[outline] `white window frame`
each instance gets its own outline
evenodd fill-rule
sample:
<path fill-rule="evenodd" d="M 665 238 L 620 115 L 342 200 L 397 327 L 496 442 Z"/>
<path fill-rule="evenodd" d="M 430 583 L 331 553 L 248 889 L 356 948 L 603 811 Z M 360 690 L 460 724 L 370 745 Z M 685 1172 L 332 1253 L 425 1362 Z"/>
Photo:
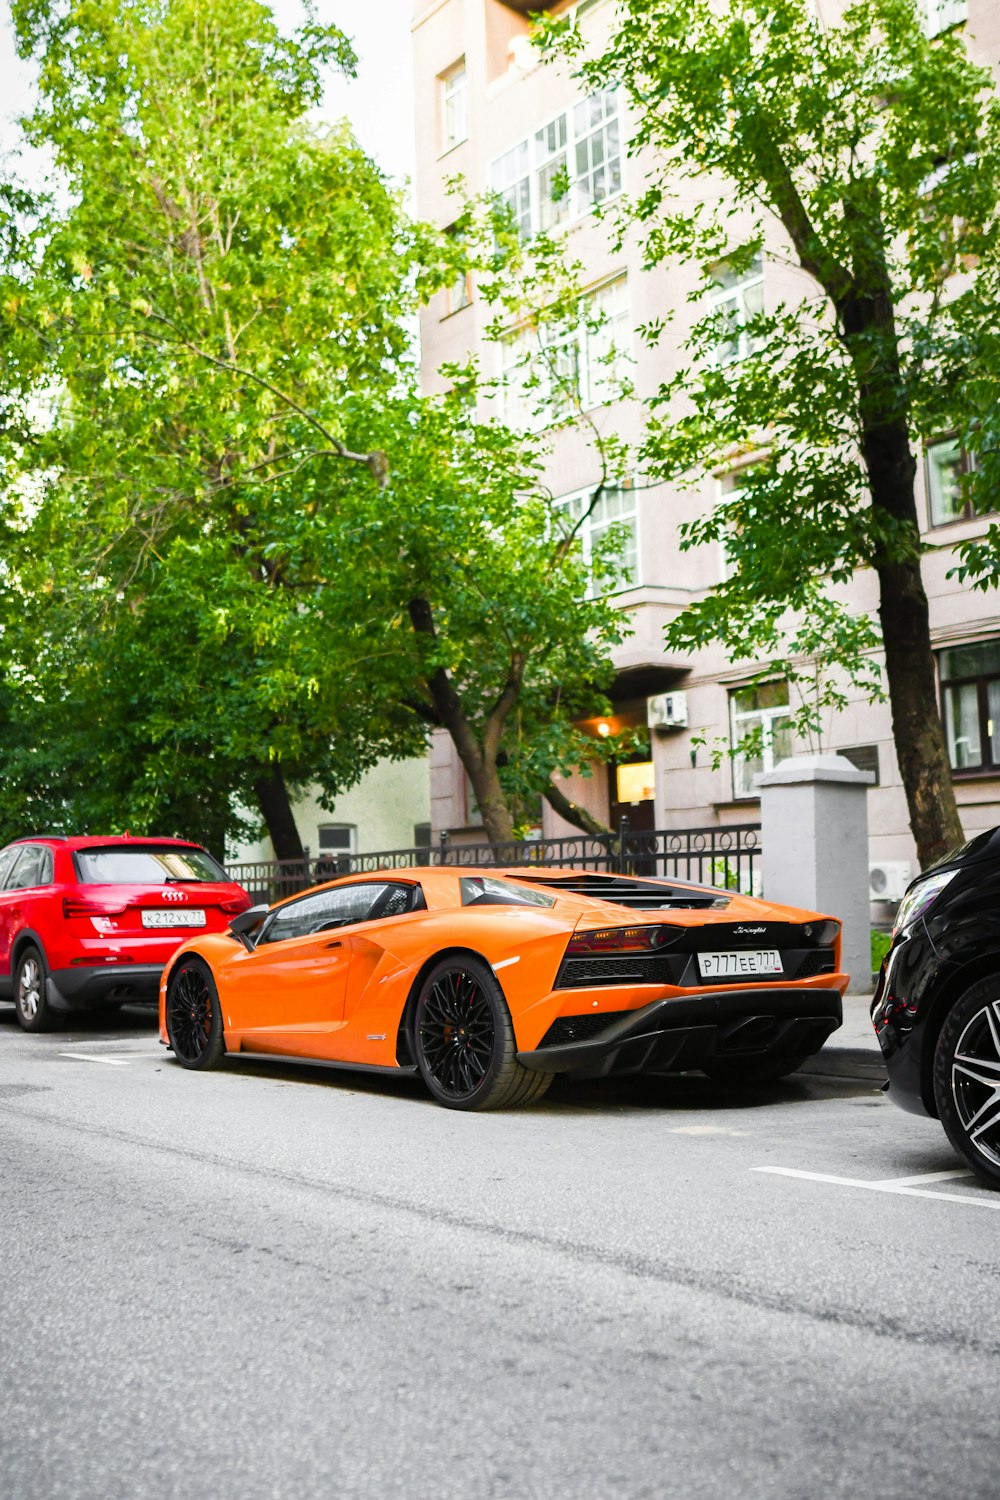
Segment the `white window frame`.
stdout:
<path fill-rule="evenodd" d="M 736 750 L 748 731 L 761 727 L 761 771 L 750 773 L 748 759 L 739 751 L 732 756 L 732 787 L 734 800 L 751 800 L 759 797 L 759 792 L 753 785 L 754 776 L 774 770 L 774 733 L 776 725 L 792 716 L 789 700 L 783 705 L 737 712 L 736 703 L 738 694 L 753 691 L 754 683 L 730 688 L 728 696 L 731 747 Z"/>
<path fill-rule="evenodd" d="M 441 97 L 441 111 L 443 148 L 445 153 L 468 139 L 468 82 L 465 61 L 463 57 L 439 77 Z"/>
<path fill-rule="evenodd" d="M 925 477 L 929 528 L 934 529 L 972 519 L 973 513 L 968 496 L 963 497 L 961 480 L 976 468 L 975 456 L 963 447 L 958 437 L 938 439 L 928 444 L 925 450 Z M 945 508 L 953 504 L 957 497 L 959 509 L 958 514 L 944 515 Z M 953 470 L 954 478 L 946 490 L 945 469 Z M 950 450 L 950 461 L 940 462 L 945 450 Z"/>
<path fill-rule="evenodd" d="M 608 487 L 608 492 L 598 501 L 596 509 L 585 516 L 576 533 L 581 549 L 582 558 L 589 572 L 591 568 L 595 545 L 613 525 L 622 525 L 631 532 L 631 545 L 626 546 L 624 559 L 635 558 L 626 576 L 614 590 L 615 594 L 628 592 L 641 587 L 641 558 L 638 492 L 635 487 Z M 559 497 L 554 502 L 554 508 L 565 512 L 570 526 L 591 503 L 595 489 L 591 486 Z M 594 520 L 603 502 L 613 495 L 617 497 L 623 508 L 617 513 Z M 589 592 L 592 596 L 596 591 L 592 584 Z"/>
<path fill-rule="evenodd" d="M 925 19 L 925 29 L 928 36 L 933 37 L 955 26 L 966 22 L 968 18 L 968 0 L 922 0 Z"/>
<path fill-rule="evenodd" d="M 715 353 L 715 361 L 720 367 L 736 363 L 759 351 L 763 344 L 762 338 L 747 333 L 746 325 L 749 319 L 758 315 L 763 308 L 764 266 L 762 256 L 757 256 L 751 269 L 737 277 L 729 273 L 724 261 L 715 270 L 716 284 L 708 295 L 713 314 L 728 313 L 732 336 L 718 342 Z"/>
<path fill-rule="evenodd" d="M 446 289 L 446 317 L 471 305 L 472 299 L 472 290 L 471 273 L 467 268 L 458 272 Z M 452 225 L 446 232 L 454 244 L 460 245 L 465 237 Z"/>
<path fill-rule="evenodd" d="M 605 203 L 622 192 L 624 155 L 621 136 L 622 98 L 620 90 L 609 90 L 586 98 L 555 115 L 490 163 L 490 182 L 494 192 L 511 206 L 519 231 L 525 238 L 559 223 L 572 222 L 589 214 L 597 203 Z M 543 192 L 547 173 L 562 156 L 565 161 L 565 194 L 555 200 Z M 580 184 L 586 182 L 592 190 L 603 173 L 602 191 L 597 199 L 580 191 Z M 577 172 L 579 146 L 587 150 L 587 171 L 582 175 Z M 595 107 L 599 109 L 600 119 L 591 119 Z"/>
<path fill-rule="evenodd" d="M 565 419 L 569 411 L 561 385 L 553 385 L 547 396 L 544 389 L 549 374 L 543 350 L 558 363 L 563 354 L 575 362 L 577 396 L 582 410 L 591 411 L 615 400 L 620 361 L 631 359 L 630 301 L 627 273 L 621 273 L 587 290 L 581 297 L 576 323 L 546 326 L 542 332 L 543 346 L 538 348 L 538 332 L 529 325 L 513 330 L 501 341 L 502 381 L 502 416 L 509 427 L 539 430 Z M 540 384 L 525 393 L 522 374 L 537 374 Z M 604 318 L 599 328 L 588 327 L 595 308 L 603 310 Z"/>
<path fill-rule="evenodd" d="M 357 826 L 352 824 L 330 822 L 317 825 L 318 858 L 325 855 L 348 854 L 354 855 L 357 851 Z M 348 845 L 332 845 L 324 846 L 322 838 L 323 834 L 330 831 L 347 832 L 348 836 Z"/>

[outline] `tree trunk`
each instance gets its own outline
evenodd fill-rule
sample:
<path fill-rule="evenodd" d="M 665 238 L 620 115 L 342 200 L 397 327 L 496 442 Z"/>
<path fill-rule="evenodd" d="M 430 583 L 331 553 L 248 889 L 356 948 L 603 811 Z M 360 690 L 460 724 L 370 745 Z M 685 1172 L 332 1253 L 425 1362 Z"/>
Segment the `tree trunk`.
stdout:
<path fill-rule="evenodd" d="M 472 786 L 488 840 L 492 843 L 507 842 L 514 839 L 513 819 L 501 787 L 495 762 L 491 765 L 480 752 L 474 757 L 472 765 L 466 763 L 461 746 L 457 746 Z"/>
<path fill-rule="evenodd" d="M 963 833 L 954 794 L 947 748 L 938 706 L 933 657 L 930 640 L 928 607 L 918 562 L 887 564 L 878 568 L 880 591 L 879 613 L 883 634 L 895 746 L 921 869 L 934 863 L 963 841 Z"/>
<path fill-rule="evenodd" d="M 261 768 L 254 782 L 254 789 L 277 861 L 303 861 L 304 850 L 294 817 L 280 762 L 273 762 Z"/>
<path fill-rule="evenodd" d="M 914 491 L 916 466 L 911 449 L 890 292 L 887 281 L 879 295 L 849 299 L 843 313 L 848 345 L 859 334 L 860 356 L 855 354 L 862 426 L 861 447 L 874 509 L 890 522 L 889 543 L 876 542 L 875 564 L 880 588 L 879 614 L 882 630 L 895 748 L 921 869 L 937 861 L 964 839 L 954 793 L 944 731 L 939 710 L 927 599 L 921 574 L 919 530 Z M 881 344 L 881 353 L 869 364 L 870 352 Z"/>
<path fill-rule="evenodd" d="M 425 682 L 438 722 L 449 734 L 472 786 L 488 840 L 493 843 L 513 840 L 513 818 L 501 785 L 497 769 L 497 758 L 504 718 L 516 700 L 520 681 L 507 683 L 498 706 L 491 715 L 481 744 L 472 728 L 454 684 L 444 668 L 437 666 Z M 423 596 L 409 600 L 408 610 L 414 630 L 430 640 L 436 639 L 432 607 Z"/>
<path fill-rule="evenodd" d="M 756 151 L 758 167 L 773 204 L 796 248 L 801 266 L 824 288 L 839 318 L 858 393 L 861 447 L 873 508 L 889 522 L 887 542 L 876 533 L 875 564 L 880 586 L 880 611 L 896 753 L 908 805 L 910 825 L 922 869 L 940 858 L 963 839 L 937 698 L 928 606 L 921 575 L 919 530 L 914 493 L 915 462 L 910 448 L 908 396 L 901 369 L 892 287 L 886 259 L 886 237 L 877 179 L 854 179 L 844 197 L 844 220 L 853 230 L 850 268 L 825 249 L 800 197 L 791 172 L 771 134 L 767 118 L 762 113 Z"/>
<path fill-rule="evenodd" d="M 543 790 L 543 795 L 556 812 L 566 821 L 591 836 L 608 838 L 613 836 L 611 830 L 584 808 L 570 800 L 555 783 L 551 782 Z"/>

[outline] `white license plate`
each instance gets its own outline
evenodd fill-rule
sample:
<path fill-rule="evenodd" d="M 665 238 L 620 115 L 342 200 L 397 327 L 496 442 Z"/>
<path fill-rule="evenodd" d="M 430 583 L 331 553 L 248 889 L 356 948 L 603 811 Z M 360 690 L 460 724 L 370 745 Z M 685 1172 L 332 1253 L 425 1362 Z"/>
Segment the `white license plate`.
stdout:
<path fill-rule="evenodd" d="M 780 954 L 777 950 L 744 950 L 733 952 L 710 952 L 697 954 L 701 979 L 781 975 L 783 971 Z"/>
<path fill-rule="evenodd" d="M 144 909 L 141 914 L 142 925 L 146 928 L 198 928 L 206 926 L 206 914 L 204 909 L 187 908 L 182 910 L 170 909 Z"/>

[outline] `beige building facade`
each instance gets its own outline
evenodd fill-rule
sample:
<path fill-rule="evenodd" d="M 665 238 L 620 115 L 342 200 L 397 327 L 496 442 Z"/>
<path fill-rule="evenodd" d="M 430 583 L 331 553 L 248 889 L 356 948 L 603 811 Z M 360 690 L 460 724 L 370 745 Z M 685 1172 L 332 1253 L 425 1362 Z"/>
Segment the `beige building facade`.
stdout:
<path fill-rule="evenodd" d="M 525 234 L 563 223 L 572 253 L 586 268 L 586 286 L 630 358 L 637 392 L 651 393 L 672 373 L 691 322 L 705 310 L 688 304 L 697 276 L 681 266 L 646 271 L 635 239 L 616 251 L 592 208 L 641 187 L 643 160 L 626 156 L 630 125 L 623 99 L 614 93 L 586 100 L 566 69 L 539 62 L 528 41 L 530 9 L 570 12 L 594 49 L 613 21 L 614 0 L 522 4 L 519 0 L 415 0 L 413 24 L 418 214 L 444 228 L 455 220 L 459 205 L 448 183 L 459 175 L 472 195 L 491 188 L 502 195 Z M 625 812 L 633 827 L 684 828 L 753 823 L 760 818 L 755 776 L 797 748 L 787 726 L 788 688 L 781 684 L 751 685 L 762 663 L 727 661 L 715 650 L 684 658 L 666 656 L 661 631 L 676 612 L 721 581 L 726 558 L 713 544 L 681 553 L 677 529 L 740 482 L 738 469 L 708 476 L 697 489 L 635 487 L 606 497 L 583 530 L 585 548 L 613 520 L 628 527 L 630 586 L 617 595 L 633 633 L 617 652 L 612 724 L 650 724 L 649 760 L 571 780 L 566 790 L 608 822 Z M 944 712 L 963 820 L 969 835 L 1000 822 L 1000 598 L 971 591 L 947 576 L 954 563 L 953 545 L 985 526 L 967 515 L 955 483 L 966 458 L 946 435 L 925 444 L 918 501 L 928 552 L 924 568 Z M 828 723 L 821 748 L 841 750 L 878 778 L 869 795 L 870 861 L 889 895 L 917 869 L 892 739 L 889 706 L 857 700 Z M 484 338 L 492 311 L 478 298 L 474 280 L 439 294 L 424 313 L 421 333 L 425 389 L 437 389 L 441 365 L 477 350 L 487 371 L 503 376 L 504 347 Z M 726 358 L 740 358 L 741 317 L 794 295 L 795 272 L 766 259 L 746 276 L 721 280 L 714 298 L 734 329 Z M 472 838 L 478 821 L 461 768 L 447 738 L 437 736 L 429 759 L 433 832 Z M 570 511 L 599 479 L 596 455 L 585 431 L 571 425 L 554 432 L 546 483 Z M 996 67 L 1000 54 L 1000 7 L 995 0 L 927 0 L 932 26 L 963 24 L 973 56 Z M 585 328 L 573 352 L 583 402 L 594 425 L 635 439 L 641 427 L 638 407 L 602 404 L 601 349 L 589 347 Z M 710 744 L 737 742 L 747 727 L 761 730 L 765 754 L 754 763 L 728 758 L 713 768 Z M 878 600 L 875 575 L 859 572 L 850 589 L 851 609 L 874 611 Z M 650 350 L 633 331 L 669 309 L 674 317 L 669 337 Z M 546 807 L 543 830 L 547 836 L 574 833 Z M 817 8 L 835 13 L 839 0 L 816 0 Z M 552 193 L 556 173 L 569 192 Z M 516 406 L 503 412 L 514 423 Z"/>

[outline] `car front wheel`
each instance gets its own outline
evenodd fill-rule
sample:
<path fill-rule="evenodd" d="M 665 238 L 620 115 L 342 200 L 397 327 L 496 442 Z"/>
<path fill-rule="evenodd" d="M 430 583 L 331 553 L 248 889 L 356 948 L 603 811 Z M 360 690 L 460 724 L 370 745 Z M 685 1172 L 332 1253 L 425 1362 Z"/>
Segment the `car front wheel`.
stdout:
<path fill-rule="evenodd" d="M 441 1104 L 458 1110 L 477 1111 L 529 1104 L 543 1095 L 552 1080 L 552 1074 L 529 1071 L 517 1062 L 515 1038 L 510 1014 L 501 987 L 486 964 L 469 956 L 441 960 L 425 978 L 418 997 L 414 1021 L 415 1049 L 419 1070 L 429 1090 Z"/>
<path fill-rule="evenodd" d="M 986 979 L 972 986 L 959 1000 L 945 1020 L 936 1046 L 933 1064 L 934 1097 L 941 1121 L 952 1145 L 980 1177 L 992 1186 L 1000 1186 L 1000 979 Z"/>
<path fill-rule="evenodd" d="M 225 1053 L 222 1013 L 214 980 L 208 966 L 198 958 L 190 957 L 180 961 L 170 976 L 166 999 L 166 1022 L 169 1041 L 177 1061 L 187 1069 L 208 1070 L 218 1066 Z"/>
<path fill-rule="evenodd" d="M 52 1009 L 46 995 L 46 973 L 44 961 L 38 949 L 33 946 L 26 946 L 18 958 L 14 979 L 14 993 L 16 1017 L 19 1024 L 26 1032 L 36 1033 L 48 1030 L 52 1023 Z"/>

